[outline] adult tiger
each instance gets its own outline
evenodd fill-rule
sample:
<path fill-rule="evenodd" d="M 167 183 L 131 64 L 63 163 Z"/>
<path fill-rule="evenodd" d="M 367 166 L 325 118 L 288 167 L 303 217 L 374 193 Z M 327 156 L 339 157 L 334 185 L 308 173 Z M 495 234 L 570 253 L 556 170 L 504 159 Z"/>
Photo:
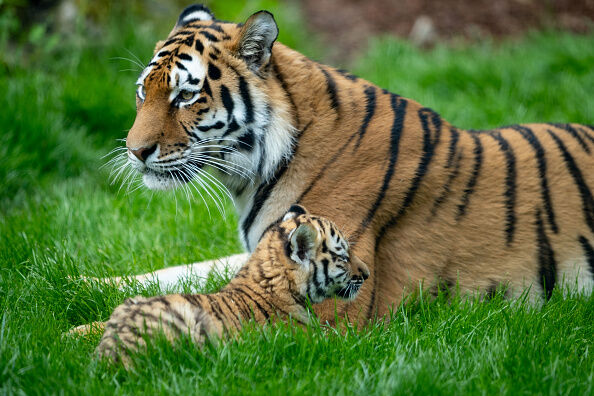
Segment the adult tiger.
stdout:
<path fill-rule="evenodd" d="M 168 39 L 157 44 L 154 56 L 137 81 L 137 118 L 127 137 L 128 157 L 150 189 L 164 189 L 205 176 L 202 168 L 211 165 L 218 179 L 232 191 L 239 215 L 239 234 L 247 250 L 254 249 L 265 230 L 277 221 L 293 203 L 303 203 L 312 213 L 333 219 L 350 238 L 356 254 L 371 267 L 371 277 L 354 303 L 338 303 L 339 313 L 347 313 L 353 321 L 387 313 L 389 305 L 401 301 L 405 290 L 412 290 L 422 282 L 427 287 L 458 284 L 461 290 L 491 293 L 501 284 L 507 285 L 510 298 L 529 288 L 530 297 L 550 296 L 554 286 L 564 279 L 589 292 L 594 284 L 594 200 L 590 187 L 594 185 L 593 159 L 594 129 L 590 126 L 571 124 L 543 124 L 515 125 L 488 131 L 461 130 L 451 125 L 432 110 L 347 73 L 317 63 L 275 41 L 278 31 L 272 15 L 264 10 L 251 16 L 244 25 L 218 21 L 205 6 L 195 5 L 184 9 Z M 335 312 L 333 302 L 316 305 L 318 315 L 331 321 Z M 245 171 L 254 174 L 252 179 L 245 177 Z"/>

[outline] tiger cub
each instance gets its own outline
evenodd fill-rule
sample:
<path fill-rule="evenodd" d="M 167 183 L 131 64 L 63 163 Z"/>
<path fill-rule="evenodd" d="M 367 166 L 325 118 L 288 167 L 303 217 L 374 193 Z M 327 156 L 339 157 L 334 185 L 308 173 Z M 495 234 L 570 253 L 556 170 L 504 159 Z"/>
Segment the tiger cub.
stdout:
<path fill-rule="evenodd" d="M 142 297 L 130 298 L 116 308 L 110 318 L 105 324 L 105 332 L 97 348 L 99 356 L 127 362 L 126 351 L 145 345 L 145 338 L 161 331 L 171 342 L 180 335 L 185 334 L 198 344 L 239 330 L 244 322 L 252 318 L 259 323 L 265 323 L 275 318 L 284 319 L 289 318 L 303 324 L 307 323 L 310 315 L 306 307 L 308 299 L 313 304 L 334 296 L 349 300 L 355 298 L 364 280 L 368 278 L 369 271 L 365 263 L 350 253 L 347 239 L 335 225 L 327 219 L 311 215 L 301 206 L 293 205 L 280 222 L 267 231 L 248 261 L 226 287 L 217 293 L 188 295 L 176 294 L 146 298 Z"/>

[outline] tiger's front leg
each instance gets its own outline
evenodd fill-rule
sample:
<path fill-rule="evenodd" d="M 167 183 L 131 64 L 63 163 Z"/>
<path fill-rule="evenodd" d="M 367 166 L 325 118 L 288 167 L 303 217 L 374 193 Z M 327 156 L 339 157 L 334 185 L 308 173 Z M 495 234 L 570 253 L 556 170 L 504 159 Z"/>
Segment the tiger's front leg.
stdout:
<path fill-rule="evenodd" d="M 163 289 L 175 289 L 183 280 L 190 279 L 198 279 L 205 280 L 213 270 L 219 273 L 227 273 L 233 277 L 247 261 L 249 257 L 249 253 L 242 253 L 215 259 L 189 264 L 170 267 L 144 274 L 127 277 L 117 277 L 99 278 L 85 277 L 84 280 L 89 280 L 112 284 L 123 290 L 129 281 L 137 282 L 141 285 L 146 286 L 152 283 L 156 283 Z"/>
<path fill-rule="evenodd" d="M 86 336 L 92 334 L 98 334 L 104 332 L 106 322 L 101 322 L 97 321 L 89 324 L 80 325 L 76 327 L 69 330 L 65 335 L 74 336 Z"/>

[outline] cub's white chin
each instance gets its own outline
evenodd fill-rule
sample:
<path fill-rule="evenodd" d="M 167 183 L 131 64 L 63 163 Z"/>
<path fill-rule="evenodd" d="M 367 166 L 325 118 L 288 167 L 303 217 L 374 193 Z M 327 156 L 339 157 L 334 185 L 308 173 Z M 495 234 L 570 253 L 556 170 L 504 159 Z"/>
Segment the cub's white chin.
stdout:
<path fill-rule="evenodd" d="M 143 182 L 146 186 L 148 188 L 152 190 L 169 190 L 173 189 L 177 187 L 181 184 L 180 182 L 175 180 L 170 177 L 156 174 L 152 172 L 143 174 Z"/>

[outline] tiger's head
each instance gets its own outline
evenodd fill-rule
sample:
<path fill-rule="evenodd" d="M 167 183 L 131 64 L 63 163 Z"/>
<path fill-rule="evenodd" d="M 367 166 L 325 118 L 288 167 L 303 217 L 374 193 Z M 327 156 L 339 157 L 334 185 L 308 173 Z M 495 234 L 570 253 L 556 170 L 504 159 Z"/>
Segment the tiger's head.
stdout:
<path fill-rule="evenodd" d="M 143 175 L 144 184 L 151 189 L 169 189 L 194 180 L 203 185 L 201 181 L 214 179 L 203 168 L 210 167 L 229 186 L 240 189 L 256 175 L 266 177 L 273 172 L 292 146 L 292 127 L 288 110 L 278 98 L 274 83 L 268 78 L 273 44 L 279 31 L 272 15 L 264 10 L 252 15 L 243 25 L 218 21 L 206 7 L 194 4 L 184 10 L 166 40 L 157 43 L 153 57 L 138 78 L 136 94 L 137 116 L 126 140 L 128 163 Z"/>
<path fill-rule="evenodd" d="M 348 240 L 332 221 L 325 218 L 311 215 L 303 206 L 293 205 L 285 215 L 279 225 L 264 235 L 259 245 L 270 251 L 269 244 L 275 240 L 282 241 L 283 247 L 276 250 L 283 256 L 280 262 L 284 262 L 286 276 L 292 284 L 290 288 L 297 291 L 303 298 L 308 297 L 312 303 L 318 303 L 328 298 L 335 296 L 348 300 L 355 299 L 363 283 L 369 276 L 369 270 L 366 264 L 350 251 Z M 259 255 L 258 248 L 254 254 Z"/>

